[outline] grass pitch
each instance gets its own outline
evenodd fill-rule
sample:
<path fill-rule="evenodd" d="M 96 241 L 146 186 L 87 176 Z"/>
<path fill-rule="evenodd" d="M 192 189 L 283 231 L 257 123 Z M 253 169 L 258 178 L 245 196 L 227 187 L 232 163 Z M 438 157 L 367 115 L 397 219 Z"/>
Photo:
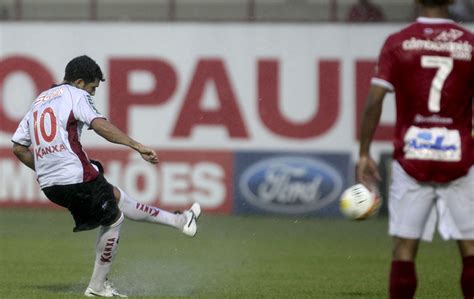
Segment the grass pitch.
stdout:
<path fill-rule="evenodd" d="M 386 292 L 390 259 L 390 239 L 386 234 L 386 219 L 373 219 L 362 222 L 329 219 L 249 216 L 245 217 L 204 215 L 200 220 L 198 234 L 195 239 L 188 238 L 172 228 L 126 220 L 123 226 L 119 248 L 110 277 L 115 283 L 118 289 L 133 298 L 158 298 L 181 297 L 218 298 L 387 298 Z M 81 298 L 91 273 L 94 259 L 94 247 L 97 231 L 72 233 L 72 219 L 66 211 L 44 211 L 5 209 L 0 211 L 0 298 Z M 417 264 L 418 280 L 417 298 L 462 298 L 459 286 L 460 262 L 455 243 L 436 240 L 432 243 L 422 243 Z"/>

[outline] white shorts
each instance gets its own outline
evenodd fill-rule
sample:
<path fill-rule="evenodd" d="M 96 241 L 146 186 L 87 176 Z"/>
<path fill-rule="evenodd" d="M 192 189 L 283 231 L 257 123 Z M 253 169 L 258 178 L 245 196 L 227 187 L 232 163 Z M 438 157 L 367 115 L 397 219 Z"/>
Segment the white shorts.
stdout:
<path fill-rule="evenodd" d="M 431 241 L 438 222 L 438 231 L 443 239 L 466 240 L 474 240 L 474 167 L 472 167 L 467 175 L 445 184 L 425 183 L 417 181 L 405 172 L 398 162 L 394 161 L 392 169 L 392 180 L 390 188 L 389 207 L 389 235 L 412 239 L 421 239 L 425 241 Z"/>

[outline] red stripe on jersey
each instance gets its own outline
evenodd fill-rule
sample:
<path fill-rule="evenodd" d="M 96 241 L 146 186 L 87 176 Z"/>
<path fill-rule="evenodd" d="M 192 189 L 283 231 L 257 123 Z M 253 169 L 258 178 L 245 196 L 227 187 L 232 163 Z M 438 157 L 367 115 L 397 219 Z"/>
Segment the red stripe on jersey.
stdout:
<path fill-rule="evenodd" d="M 74 117 L 73 113 L 71 110 L 67 123 L 66 130 L 68 133 L 68 140 L 73 151 L 78 157 L 80 159 L 83 169 L 83 182 L 88 182 L 94 180 L 99 174 L 89 161 L 85 153 L 82 148 L 79 138 L 77 127 L 77 121 Z"/>

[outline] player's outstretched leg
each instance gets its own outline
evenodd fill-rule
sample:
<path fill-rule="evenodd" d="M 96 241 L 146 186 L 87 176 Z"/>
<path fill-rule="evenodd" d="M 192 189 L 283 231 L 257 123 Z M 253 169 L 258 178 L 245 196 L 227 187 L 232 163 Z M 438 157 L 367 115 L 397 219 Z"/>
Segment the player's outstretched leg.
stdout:
<path fill-rule="evenodd" d="M 127 296 L 120 294 L 107 279 L 107 276 L 111 269 L 113 259 L 117 250 L 121 226 L 124 219 L 123 213 L 116 222 L 109 226 L 102 226 L 100 229 L 96 245 L 96 258 L 93 273 L 89 284 L 84 294 L 86 297 L 127 297 Z"/>
<path fill-rule="evenodd" d="M 196 234 L 197 226 L 197 220 L 201 213 L 201 209 L 199 203 L 194 203 L 191 208 L 181 213 L 174 213 L 138 202 L 121 189 L 115 186 L 114 191 L 116 197 L 120 198 L 118 205 L 120 210 L 122 211 L 126 218 L 136 221 L 148 222 L 162 224 L 174 227 L 180 230 L 185 234 L 192 237 Z"/>

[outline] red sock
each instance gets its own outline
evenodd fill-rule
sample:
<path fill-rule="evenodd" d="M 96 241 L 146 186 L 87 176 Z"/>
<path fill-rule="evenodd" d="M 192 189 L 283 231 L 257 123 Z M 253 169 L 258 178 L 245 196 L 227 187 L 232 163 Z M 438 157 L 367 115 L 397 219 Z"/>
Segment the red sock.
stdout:
<path fill-rule="evenodd" d="M 391 268 L 389 285 L 390 299 L 412 299 L 415 293 L 417 285 L 417 280 L 414 262 L 408 261 L 392 261 Z"/>
<path fill-rule="evenodd" d="M 467 256 L 463 258 L 463 266 L 461 278 L 461 285 L 464 297 L 464 298 L 468 298 L 470 299 L 474 298 L 474 256 Z"/>

